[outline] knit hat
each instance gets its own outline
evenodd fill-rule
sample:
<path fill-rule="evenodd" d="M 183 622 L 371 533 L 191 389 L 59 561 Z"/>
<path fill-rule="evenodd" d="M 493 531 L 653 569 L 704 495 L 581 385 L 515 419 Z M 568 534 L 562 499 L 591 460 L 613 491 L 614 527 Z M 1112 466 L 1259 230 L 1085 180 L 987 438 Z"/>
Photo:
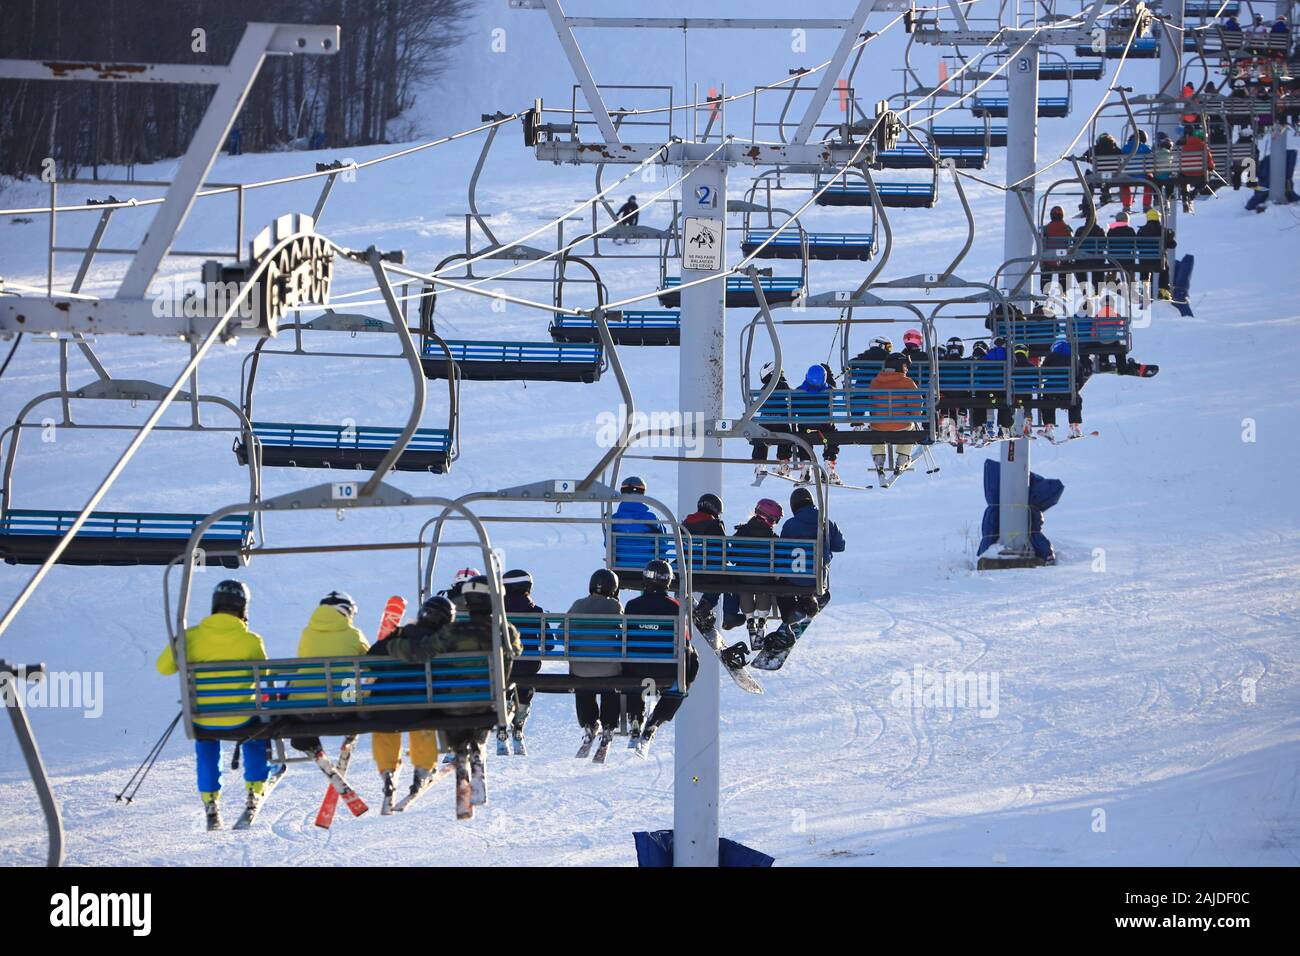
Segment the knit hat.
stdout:
<path fill-rule="evenodd" d="M 1116 215 L 1115 220 L 1117 222 L 1122 222 L 1127 223 L 1129 219 L 1128 213 L 1121 211 Z"/>

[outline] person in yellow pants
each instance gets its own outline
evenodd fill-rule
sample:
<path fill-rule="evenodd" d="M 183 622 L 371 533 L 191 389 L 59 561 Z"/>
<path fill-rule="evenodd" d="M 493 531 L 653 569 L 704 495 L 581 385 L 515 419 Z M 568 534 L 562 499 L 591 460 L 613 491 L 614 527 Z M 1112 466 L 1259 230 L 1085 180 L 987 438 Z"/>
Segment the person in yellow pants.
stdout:
<path fill-rule="evenodd" d="M 444 627 L 455 617 L 455 606 L 446 596 L 436 595 L 427 599 L 419 610 L 416 621 L 397 629 L 387 638 L 378 642 L 368 653 L 373 656 L 389 656 L 393 636 L 404 634 L 410 639 L 432 634 Z M 395 780 L 401 764 L 401 750 L 402 734 L 398 732 L 371 733 L 373 756 L 382 780 L 385 809 L 391 808 L 395 790 Z M 415 730 L 409 732 L 411 761 L 415 770 L 410 793 L 417 793 L 437 766 L 440 754 L 436 730 Z M 371 697 L 383 695 L 382 678 L 371 688 Z"/>

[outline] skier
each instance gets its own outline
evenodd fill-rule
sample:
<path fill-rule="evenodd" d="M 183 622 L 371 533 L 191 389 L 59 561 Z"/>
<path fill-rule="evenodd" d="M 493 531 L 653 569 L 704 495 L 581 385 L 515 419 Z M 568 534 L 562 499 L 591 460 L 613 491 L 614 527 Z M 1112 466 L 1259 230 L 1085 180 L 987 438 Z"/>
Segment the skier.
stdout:
<path fill-rule="evenodd" d="M 504 590 L 504 607 L 507 614 L 545 614 L 544 609 L 532 601 L 533 576 L 526 570 L 517 569 L 506 572 L 502 579 Z M 514 715 L 510 729 L 503 727 L 497 729 L 498 741 L 505 741 L 507 732 L 513 739 L 516 752 L 522 754 L 524 749 L 524 729 L 536 691 L 530 688 L 516 688 Z M 541 660 L 515 660 L 511 673 L 516 676 L 526 676 L 538 674 L 541 668 Z M 545 634 L 539 633 L 539 641 L 544 638 Z"/>
<path fill-rule="evenodd" d="M 761 369 L 761 386 L 766 387 L 773 375 L 778 375 L 774 392 L 787 392 L 791 390 L 782 370 L 778 372 L 774 362 L 767 362 Z M 753 441 L 751 459 L 755 464 L 756 481 L 767 475 L 767 444 L 760 441 Z M 776 443 L 777 474 L 784 476 L 790 474 L 793 446 L 787 442 Z M 787 433 L 793 431 L 790 426 L 779 423 L 770 423 L 763 426 L 770 432 Z"/>
<path fill-rule="evenodd" d="M 813 617 L 829 603 L 831 595 L 824 579 L 818 583 L 820 593 L 783 596 L 777 600 L 781 611 L 782 625 L 767 636 L 766 648 L 779 650 L 793 645 L 796 638 L 790 627 L 800 620 Z M 780 537 L 792 539 L 816 539 L 821 517 L 812 494 L 807 488 L 796 488 L 792 493 L 789 501 L 791 513 L 782 526 Z M 835 521 L 827 521 L 823 541 L 823 564 L 828 568 L 834 553 L 842 552 L 846 549 L 845 539 Z M 805 579 L 794 578 L 794 583 L 804 583 Z"/>
<path fill-rule="evenodd" d="M 1141 157 L 1151 156 L 1152 151 L 1146 130 L 1138 130 L 1136 134 L 1129 137 L 1123 148 L 1123 154 L 1134 157 L 1126 169 L 1129 175 L 1141 177 L 1147 175 L 1145 167 L 1146 160 Z M 1120 186 L 1121 202 L 1124 212 L 1132 212 L 1133 186 L 1125 184 Z M 1154 198 L 1150 187 L 1142 185 L 1143 200 L 1143 211 L 1150 209 Z"/>
<path fill-rule="evenodd" d="M 614 533 L 650 534 L 666 534 L 665 527 L 657 520 L 653 511 L 643 501 L 625 500 L 620 502 L 611 517 L 613 521 L 611 527 Z M 620 484 L 620 495 L 644 495 L 648 487 L 642 478 L 630 476 Z"/>
<path fill-rule="evenodd" d="M 831 391 L 834 387 L 834 381 L 828 375 L 826 365 L 818 364 L 809 367 L 803 381 L 795 390 L 809 397 L 799 399 L 792 405 L 791 412 L 799 431 L 805 434 L 821 435 L 825 443 L 823 458 L 830 482 L 840 484 L 841 480 L 836 469 L 836 464 L 839 448 L 835 441 L 837 432 L 830 420 L 833 413 L 833 400 Z M 804 449 L 796 447 L 795 458 L 803 467 L 800 481 L 812 480 L 811 463 L 806 460 Z"/>
<path fill-rule="evenodd" d="M 583 731 L 583 747 L 588 749 L 599 733 L 604 745 L 612 738 L 620 713 L 620 694 L 615 691 L 578 690 L 575 694 L 575 709 L 578 722 Z M 619 579 L 613 571 L 601 568 L 590 576 L 588 595 L 574 602 L 569 609 L 568 614 L 615 616 L 623 616 L 624 610 L 618 599 Z M 621 674 L 622 665 L 617 662 L 587 662 L 575 661 L 570 663 L 570 674 L 580 677 L 615 677 Z"/>
<path fill-rule="evenodd" d="M 354 624 L 356 603 L 347 593 L 335 590 L 328 593 L 311 614 L 308 624 L 301 632 L 297 650 L 297 657 L 305 658 L 365 656 L 371 647 L 362 632 Z M 289 682 L 290 686 L 304 688 L 297 696 L 318 699 L 325 696 L 319 688 L 325 682 L 323 667 L 302 666 L 300 673 L 321 675 L 313 678 Z M 292 737 L 290 743 L 294 748 L 307 753 L 314 753 L 322 748 L 320 737 Z"/>
<path fill-rule="evenodd" d="M 698 499 L 697 510 L 682 521 L 682 528 L 692 535 L 724 537 L 726 532 L 722 520 L 723 504 L 720 496 L 707 492 Z M 704 593 L 696 604 L 693 616 L 697 627 L 704 631 L 714 627 L 716 621 L 714 612 L 720 597 L 719 592 Z"/>
<path fill-rule="evenodd" d="M 1123 280 L 1127 283 L 1133 274 L 1135 267 L 1133 259 L 1134 243 L 1123 241 L 1136 239 L 1136 233 L 1129 222 L 1128 212 L 1120 211 L 1107 232 L 1107 247 L 1110 257 L 1109 265 L 1113 265 L 1117 261 L 1124 267 Z M 1118 282 L 1122 277 L 1112 272 L 1107 276 Z"/>
<path fill-rule="evenodd" d="M 970 390 L 947 390 L 939 393 L 940 437 L 954 444 L 958 442 L 960 430 L 960 423 L 973 395 Z M 965 348 L 963 340 L 957 336 L 951 336 L 937 356 L 940 363 L 960 361 L 964 360 Z"/>
<path fill-rule="evenodd" d="M 887 338 L 880 335 L 872 339 L 868 348 L 854 357 L 854 361 L 883 361 L 889 357 L 893 350 L 892 342 Z"/>
<path fill-rule="evenodd" d="M 922 333 L 916 329 L 908 329 L 903 336 L 904 347 L 903 352 L 911 364 L 916 364 L 929 361 L 928 353 L 923 349 L 924 341 Z"/>
<path fill-rule="evenodd" d="M 368 656 L 393 657 L 394 639 L 400 636 L 407 648 L 429 643 L 434 636 L 455 619 L 457 610 L 451 600 L 441 594 L 428 597 L 420 607 L 415 622 L 397 628 L 385 639 L 379 641 L 369 649 Z M 371 734 L 372 753 L 380 775 L 385 799 L 391 801 L 395 792 L 395 780 L 401 764 L 402 736 L 400 732 L 376 732 Z M 409 751 L 414 770 L 410 793 L 416 794 L 423 788 L 425 780 L 434 773 L 440 757 L 436 730 L 409 730 Z M 370 685 L 370 697 L 380 698 L 388 694 L 408 694 L 410 689 L 384 690 L 385 683 L 406 684 L 406 679 L 380 677 Z"/>
<path fill-rule="evenodd" d="M 1085 156 L 1089 161 L 1101 156 L 1113 156 L 1122 154 L 1119 145 L 1110 132 L 1102 132 Z M 1102 190 L 1099 205 L 1104 206 L 1111 202 L 1108 180 L 1102 179 Z M 1084 212 L 1082 203 L 1079 211 Z"/>
<path fill-rule="evenodd" d="M 631 693 L 627 695 L 629 726 L 632 738 L 651 740 L 661 724 L 671 719 L 679 707 L 698 670 L 698 656 L 691 645 L 689 631 L 685 636 L 687 688 L 676 688 L 677 669 L 675 664 L 649 664 L 639 663 L 624 665 L 622 674 L 651 679 L 656 682 L 659 698 L 649 721 L 645 721 L 645 694 Z M 625 611 L 628 616 L 661 616 L 673 621 L 680 615 L 680 603 L 667 593 L 673 582 L 672 567 L 664 560 L 652 560 L 643 571 L 643 593 L 628 602 Z M 642 631 L 637 638 L 644 641 L 650 636 Z"/>
<path fill-rule="evenodd" d="M 486 576 L 479 575 L 464 583 L 461 593 L 468 615 L 465 619 L 453 619 L 444 627 L 434 630 L 409 630 L 404 628 L 390 639 L 390 656 L 412 663 L 423 663 L 440 654 L 459 652 L 479 652 L 491 650 L 493 643 L 493 622 L 490 584 Z M 456 755 L 456 773 L 458 816 L 463 818 L 472 814 L 471 802 L 480 804 L 486 801 L 483 749 L 490 727 L 444 731 L 446 742 Z M 508 683 L 512 662 L 522 651 L 519 633 L 515 625 L 505 622 L 506 640 L 502 648 L 502 668 Z M 477 713 L 483 705 L 469 704 L 448 710 L 450 714 Z"/>
<path fill-rule="evenodd" d="M 191 662 L 267 660 L 263 639 L 247 627 L 250 592 L 246 585 L 236 580 L 223 580 L 213 589 L 211 613 L 195 626 L 185 629 L 185 661 Z M 219 829 L 222 825 L 218 801 L 221 787 L 221 743 L 214 739 L 195 739 L 195 750 L 198 788 L 204 807 L 208 830 Z M 253 810 L 259 802 L 268 777 L 268 741 L 248 739 L 240 744 L 248 807 Z M 246 670 L 207 673 L 207 678 L 230 677 L 230 681 L 206 687 L 207 692 L 230 691 L 228 696 L 206 697 L 204 703 L 246 705 L 252 702 L 253 683 L 251 673 Z M 205 715 L 194 719 L 196 728 L 228 729 L 252 722 L 252 718 Z M 162 675 L 175 675 L 178 669 L 170 643 L 157 658 L 156 667 Z"/>
<path fill-rule="evenodd" d="M 1194 212 L 1194 199 L 1198 194 L 1209 195 L 1211 191 L 1208 185 L 1210 174 L 1215 171 L 1215 161 L 1199 128 L 1188 124 L 1184 129 L 1184 133 L 1179 142 L 1181 149 L 1181 174 L 1186 181 L 1183 192 L 1183 207 L 1186 212 Z"/>
<path fill-rule="evenodd" d="M 1050 221 L 1042 228 L 1045 239 L 1058 241 L 1046 243 L 1051 249 L 1068 248 L 1069 243 L 1059 241 L 1069 239 L 1073 234 L 1072 228 L 1065 221 L 1063 208 L 1055 205 L 1050 211 Z M 1068 281 L 1067 273 L 1058 271 L 1062 266 L 1062 260 L 1052 259 L 1044 262 L 1041 282 L 1043 291 L 1047 291 L 1053 278 L 1053 273 L 1062 293 L 1066 290 Z"/>
<path fill-rule="evenodd" d="M 876 431 L 894 432 L 916 430 L 916 421 L 899 420 L 922 414 L 924 408 L 923 399 L 891 395 L 877 395 L 869 401 L 872 419 L 871 428 Z M 907 374 L 910 368 L 908 357 L 896 352 L 886 361 L 884 369 L 874 377 L 869 387 L 873 391 L 888 391 L 917 390 L 917 385 Z M 914 444 L 910 443 L 895 444 L 894 476 L 898 475 L 910 465 Z M 883 482 L 886 453 L 882 445 L 874 445 L 872 451 L 873 462 L 880 478 Z"/>
<path fill-rule="evenodd" d="M 1151 209 L 1146 212 L 1146 221 L 1136 233 L 1140 237 L 1164 238 L 1164 252 L 1159 269 L 1158 294 L 1160 299 L 1168 300 L 1172 298 L 1170 279 L 1169 262 L 1172 257 L 1171 250 L 1176 249 L 1176 240 L 1174 230 L 1163 226 L 1159 210 Z M 1144 277 L 1150 277 L 1152 273 L 1149 269 L 1143 272 Z"/>
<path fill-rule="evenodd" d="M 1090 362 L 1082 362 L 1073 360 L 1069 343 L 1066 335 L 1058 335 L 1052 345 L 1048 355 L 1043 359 L 1042 368 L 1075 366 L 1075 381 L 1077 398 L 1067 406 L 1070 438 L 1082 438 L 1082 388 L 1092 371 Z M 1040 419 L 1045 437 L 1054 441 L 1054 430 L 1056 422 L 1056 404 L 1044 404 L 1040 409 Z"/>
<path fill-rule="evenodd" d="M 774 615 L 775 601 L 773 595 L 767 593 L 739 592 L 739 611 L 745 618 L 751 649 L 756 652 L 762 648 L 766 629 L 766 620 Z M 758 501 L 750 518 L 743 524 L 736 526 L 734 536 L 740 538 L 776 538 L 775 526 L 783 517 L 783 510 L 778 502 L 764 497 Z"/>
<path fill-rule="evenodd" d="M 465 612 L 465 605 L 461 594 L 465 583 L 482 574 L 478 569 L 470 567 L 457 570 L 454 576 L 452 586 L 438 593 L 450 600 L 458 611 Z"/>

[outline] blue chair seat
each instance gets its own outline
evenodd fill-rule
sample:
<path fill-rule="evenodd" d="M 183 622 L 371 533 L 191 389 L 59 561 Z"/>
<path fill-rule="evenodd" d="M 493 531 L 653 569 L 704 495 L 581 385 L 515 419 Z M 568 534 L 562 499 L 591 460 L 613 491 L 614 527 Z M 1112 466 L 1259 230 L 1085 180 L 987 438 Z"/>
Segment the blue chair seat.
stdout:
<path fill-rule="evenodd" d="M 930 127 L 930 136 L 936 144 L 942 147 L 983 147 L 985 140 L 985 127 L 981 125 L 971 126 L 945 125 Z M 1007 142 L 1007 130 L 1005 126 L 994 126 L 989 128 L 989 137 L 988 146 L 993 147 L 1005 147 Z"/>
<path fill-rule="evenodd" d="M 602 351 L 599 344 L 560 341 L 540 342 L 518 342 L 447 340 L 446 344 L 461 379 L 487 381 L 565 381 L 591 383 L 599 379 L 602 369 Z M 423 346 L 422 361 L 425 376 L 431 379 L 445 379 L 448 373 L 446 357 L 440 345 L 434 340 L 427 340 Z"/>
<path fill-rule="evenodd" d="M 263 422 L 253 421 L 253 432 L 261 445 L 263 465 L 273 467 L 339 468 L 372 470 L 378 466 L 403 430 L 397 427 L 332 425 L 328 424 Z M 448 429 L 422 428 L 417 431 L 394 465 L 398 471 L 427 471 L 443 474 L 448 468 L 452 441 Z M 234 447 L 240 463 L 248 464 L 248 447 L 241 441 Z"/>
<path fill-rule="evenodd" d="M 933 182 L 877 182 L 876 187 L 883 206 L 888 207 L 910 208 L 931 207 L 935 201 L 935 188 Z M 834 183 L 817 198 L 817 204 L 825 206 L 871 206 L 870 191 L 866 183 Z"/>
<path fill-rule="evenodd" d="M 675 310 L 625 310 L 621 312 L 611 312 L 606 317 L 611 338 L 616 345 L 642 346 L 661 345 L 677 346 L 680 341 L 680 313 Z M 595 343 L 600 340 L 595 324 L 591 319 L 580 316 L 572 316 L 556 313 L 549 329 L 554 341 Z"/>
<path fill-rule="evenodd" d="M 809 258 L 817 260 L 852 260 L 867 261 L 872 257 L 874 249 L 872 233 L 833 233 L 811 232 L 806 234 Z M 757 254 L 757 258 L 773 258 L 798 259 L 802 257 L 802 243 L 798 231 L 792 227 L 780 233 Z M 775 233 L 775 229 L 750 230 L 744 238 L 741 245 L 742 252 L 747 255 L 752 254 Z"/>
<path fill-rule="evenodd" d="M 183 546 L 206 515 L 134 512 L 93 512 L 58 560 L 60 564 L 94 566 L 166 565 L 182 552 Z M 0 517 L 0 557 L 8 564 L 38 564 L 44 561 L 75 520 L 78 512 L 22 509 L 8 509 Z M 252 520 L 250 515 L 235 515 L 218 519 L 200 541 L 203 564 L 233 568 L 240 567 L 239 550 L 251 542 Z"/>
<path fill-rule="evenodd" d="M 690 536 L 688 540 L 693 588 L 697 590 L 731 590 L 748 587 L 774 594 L 808 593 L 819 591 L 814 576 L 816 557 L 816 540 L 785 538 L 764 539 L 736 537 Z M 620 586 L 625 589 L 639 589 L 642 585 L 641 571 L 650 560 L 664 559 L 675 567 L 680 567 L 673 535 L 617 533 L 610 535 L 608 566 L 619 574 Z"/>
<path fill-rule="evenodd" d="M 761 276 L 759 282 L 769 303 L 790 302 L 797 298 L 803 287 L 803 280 L 796 276 Z M 756 308 L 759 304 L 751 281 L 747 276 L 727 276 L 725 302 L 727 307 Z M 680 304 L 680 292 L 675 288 L 681 284 L 680 276 L 671 276 L 666 279 L 665 291 L 659 295 L 659 301 L 665 308 L 678 308 Z"/>

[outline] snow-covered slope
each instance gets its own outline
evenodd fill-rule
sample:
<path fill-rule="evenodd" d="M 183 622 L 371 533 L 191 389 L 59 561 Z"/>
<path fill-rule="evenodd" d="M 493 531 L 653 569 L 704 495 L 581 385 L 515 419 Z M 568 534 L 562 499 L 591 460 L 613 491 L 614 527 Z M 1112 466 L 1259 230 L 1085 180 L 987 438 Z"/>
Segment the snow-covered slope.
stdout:
<path fill-rule="evenodd" d="M 1057 448 L 1035 443 L 1033 469 L 1068 486 L 1047 524 L 1061 561 L 1055 568 L 980 575 L 971 570 L 980 514 L 982 453 L 940 452 L 940 475 L 909 475 L 888 492 L 835 492 L 832 509 L 850 544 L 834 564 L 832 603 L 761 698 L 723 686 L 723 832 L 790 863 L 1295 864 L 1300 824 L 1296 803 L 1300 532 L 1294 482 L 1300 280 L 1292 212 L 1243 213 L 1244 194 L 1223 193 L 1180 221 L 1179 250 L 1197 255 L 1193 320 L 1160 306 L 1151 327 L 1136 332 L 1136 355 L 1163 367 L 1157 379 L 1096 377 L 1086 390 L 1085 423 L 1102 437 Z M 573 761 L 575 725 L 567 697 L 540 698 L 530 729 L 530 757 L 490 761 L 491 804 L 470 824 L 455 824 L 445 789 L 405 817 L 341 819 L 328 835 L 312 827 L 323 778 L 295 767 L 252 833 L 202 834 L 188 743 L 173 739 L 138 802 L 127 808 L 111 798 L 175 712 L 176 686 L 152 668 L 164 640 L 159 569 L 56 569 L 7 635 L 0 650 L 9 660 L 45 660 L 53 670 L 103 673 L 103 716 L 39 709 L 32 716 L 67 812 L 69 861 L 82 864 L 630 863 L 632 829 L 670 827 L 674 735 L 664 735 L 645 764 L 618 752 L 604 769 Z M 598 458 L 597 417 L 618 405 L 610 379 L 591 386 L 467 383 L 463 393 L 463 456 L 448 477 L 398 475 L 395 485 L 449 494 L 583 472 Z M 338 243 L 406 249 L 409 263 L 431 267 L 461 242 L 459 213 L 478 144 L 457 143 L 375 168 L 337 189 L 321 226 Z M 319 595 L 342 586 L 360 599 L 362 623 L 371 628 L 388 594 L 413 593 L 417 574 L 409 553 L 265 559 L 239 574 L 254 588 L 253 622 L 273 654 L 288 654 Z M 265 363 L 258 405 L 286 419 L 396 424 L 404 414 L 407 383 L 384 362 L 279 357 Z M 156 434 L 107 499 L 105 508 L 204 511 L 241 498 L 248 486 L 223 434 Z M 499 235 L 521 236 L 590 191 L 591 172 L 538 165 L 508 129 L 480 191 Z M 15 505 L 79 507 L 129 434 L 55 430 L 52 443 L 27 434 L 15 474 Z M 601 561 L 600 536 L 582 525 L 492 529 L 509 566 L 531 567 L 543 606 L 565 608 Z M 457 100 L 472 114 L 519 107 L 544 75 L 562 100 L 568 85 L 556 43 L 537 25 L 510 33 L 517 72 L 507 76 L 480 53 Z M 947 262 L 965 237 L 959 207 L 950 197 L 931 211 L 898 211 L 892 276 Z M 37 862 L 44 850 L 13 738 L 0 733 L 0 860 Z M 279 540 L 324 543 L 409 537 L 421 518 L 396 515 L 280 519 L 268 529 Z M 498 314 L 465 297 L 441 296 L 439 316 L 467 337 L 546 339 L 546 316 L 513 306 Z M 0 385 L 0 422 L 57 380 L 57 352 L 49 343 L 25 341 Z M 168 381 L 187 356 L 181 345 L 105 339 L 96 346 L 114 375 Z M 641 410 L 672 410 L 677 399 L 674 350 L 622 350 Z M 998 689 L 981 707 L 908 707 L 899 689 L 920 678 L 962 672 Z M 1 271 L 15 280 L 42 283 L 44 222 L 0 222 Z M 970 187 L 980 233 L 962 274 L 986 278 L 1000 261 L 1002 197 L 995 189 Z M 699 82 L 745 86 L 823 56 L 756 56 L 748 46 Z M 324 154 L 223 157 L 213 177 L 247 182 L 307 169 Z M 615 39 L 590 57 L 602 81 L 648 80 L 648 48 Z M 313 204 L 312 187 L 250 193 L 249 223 Z M 824 360 L 833 346 L 826 331 L 810 325 L 786 334 L 787 368 Z M 223 350 L 204 366 L 203 390 L 235 397 L 244 349 Z M 219 242 L 229 234 L 228 206 L 198 206 L 182 242 Z M 617 263 L 601 271 L 615 296 L 652 288 L 654 263 Z M 734 468 L 722 489 L 730 519 L 741 521 L 757 495 L 745 468 Z M 814 289 L 851 288 L 862 266 L 819 264 Z M 268 494 L 320 482 L 322 472 L 267 470 Z M 1042 156 L 1073 136 L 1077 121 L 1044 121 Z M 672 466 L 638 462 L 652 489 L 671 501 Z M 867 74 L 882 92 L 895 88 L 896 57 L 880 57 Z M 0 195 L 4 208 L 39 203 L 41 189 L 22 183 Z M 113 246 L 139 239 L 144 219 L 120 213 Z M 9 602 L 31 570 L 0 570 L 0 601 Z M 366 795 L 378 789 L 365 749 L 352 775 Z M 851 477 L 866 471 L 866 451 L 849 448 L 840 467 Z M 342 274 L 338 293 L 372 285 L 361 269 Z M 383 347 L 362 337 L 324 342 L 337 351 Z M 978 322 L 940 322 L 940 334 L 977 334 Z M 107 291 L 115 265 L 94 272 L 88 290 Z M 428 425 L 446 408 L 435 385 Z M 750 315 L 736 309 L 728 318 L 733 336 Z M 119 409 L 112 421 L 139 421 L 144 413 Z M 510 288 L 546 299 L 543 284 Z M 1080 103 L 1100 94 L 1099 84 L 1078 90 Z M 63 189 L 64 201 L 104 191 Z M 1125 79 L 1149 85 L 1146 64 Z M 137 174 L 165 178 L 172 163 Z M 822 224 L 853 216 L 818 211 Z M 110 420 L 92 406 L 79 419 Z"/>

